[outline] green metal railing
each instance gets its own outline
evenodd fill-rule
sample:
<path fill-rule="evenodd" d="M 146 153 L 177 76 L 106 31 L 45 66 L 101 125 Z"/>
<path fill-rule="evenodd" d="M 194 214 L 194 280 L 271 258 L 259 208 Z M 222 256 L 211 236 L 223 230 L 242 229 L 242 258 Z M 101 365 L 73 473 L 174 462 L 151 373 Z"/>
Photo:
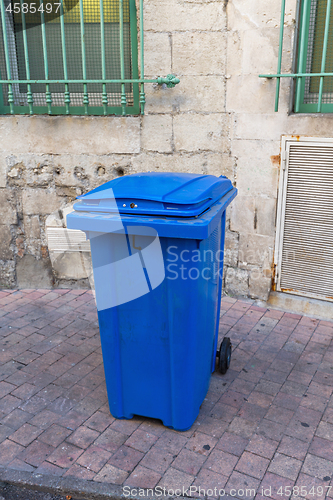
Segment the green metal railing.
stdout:
<path fill-rule="evenodd" d="M 78 0 L 80 20 L 79 24 L 81 49 L 82 78 L 69 78 L 68 53 L 68 40 L 66 40 L 67 27 L 64 21 L 65 7 L 64 0 L 56 0 L 60 3 L 59 28 L 61 44 L 61 61 L 62 67 L 59 73 L 59 79 L 50 76 L 49 66 L 50 60 L 47 37 L 48 24 L 45 19 L 44 7 L 49 0 L 37 0 L 42 7 L 40 11 L 40 22 L 43 59 L 41 63 L 44 73 L 43 78 L 33 78 L 31 70 L 31 57 L 29 57 L 29 41 L 27 37 L 27 25 L 26 16 L 22 7 L 25 0 L 19 0 L 21 19 L 24 59 L 24 63 L 21 67 L 21 76 L 23 65 L 25 71 L 24 78 L 16 77 L 12 67 L 13 56 L 10 52 L 11 46 L 9 42 L 8 23 L 5 0 L 0 0 L 2 37 L 4 66 L 6 77 L 1 79 L 0 75 L 0 101 L 4 94 L 1 90 L 6 85 L 6 96 L 10 115 L 19 112 L 14 90 L 20 88 L 20 95 L 24 95 L 24 100 L 27 106 L 27 112 L 31 115 L 37 112 L 40 106 L 35 103 L 36 89 L 35 84 L 45 86 L 43 93 L 46 104 L 46 114 L 59 114 L 59 105 L 54 104 L 52 85 L 63 86 L 63 95 L 64 109 L 61 114 L 77 114 L 78 107 L 72 104 L 72 96 L 71 85 L 75 84 L 75 88 L 82 85 L 81 98 L 83 114 L 102 114 L 106 115 L 115 113 L 115 106 L 110 105 L 107 86 L 120 84 L 120 104 L 118 113 L 123 115 L 132 114 L 127 99 L 126 88 L 138 86 L 139 90 L 137 95 L 139 112 L 144 115 L 145 101 L 144 83 L 150 83 L 165 84 L 169 89 L 179 83 L 179 79 L 172 75 L 150 79 L 144 78 L 144 47 L 143 24 L 143 0 L 139 0 L 140 58 L 140 77 L 137 71 L 131 72 L 132 77 L 128 78 L 128 69 L 126 65 L 125 49 L 124 34 L 124 0 L 119 0 L 119 45 L 115 49 L 120 60 L 120 73 L 117 78 L 107 78 L 105 14 L 105 9 L 110 7 L 109 0 L 97 0 L 99 7 L 100 44 L 100 55 L 96 54 L 101 68 L 100 77 L 96 78 L 89 78 L 87 71 L 87 35 L 86 30 L 84 0 Z M 91 106 L 89 84 L 100 85 L 100 110 L 96 113 L 96 104 Z M 136 19 L 131 24 L 130 44 L 137 47 Z M 6 104 L 0 102 L 1 108 L 6 108 Z M 138 58 L 132 54 L 132 59 Z M 22 92 L 23 84 L 26 90 Z M 135 10 L 135 0 L 133 4 Z M 78 94 L 76 90 L 76 100 Z"/>
<path fill-rule="evenodd" d="M 310 14 L 311 0 L 305 0 L 301 1 L 300 10 L 300 24 L 298 44 L 298 48 L 297 71 L 292 73 L 281 73 L 283 49 L 284 28 L 285 6 L 286 1 L 282 0 L 278 58 L 277 70 L 277 74 L 260 74 L 259 77 L 269 79 L 276 78 L 275 107 L 275 111 L 278 111 L 281 78 L 291 78 L 296 81 L 294 110 L 296 113 L 301 112 L 333 112 L 333 95 L 328 97 L 329 100 L 323 103 L 324 78 L 333 77 L 333 71 L 326 71 L 327 65 L 327 58 L 328 50 L 332 50 L 328 42 L 332 35 L 333 26 L 330 22 L 333 13 L 331 8 L 332 0 L 327 0 L 325 11 L 324 30 L 320 33 L 321 26 L 315 17 L 312 30 L 318 30 L 322 43 L 322 48 L 320 43 L 319 50 L 321 51 L 320 60 L 320 72 L 311 72 L 314 62 L 314 55 L 309 55 L 310 51 L 314 52 L 314 40 L 311 47 L 309 42 L 310 20 Z M 305 79 L 309 80 L 319 76 L 319 86 L 318 93 L 314 93 L 316 102 L 309 104 L 304 104 L 305 86 Z M 315 4 L 315 12 L 317 17 L 319 0 Z M 310 58 L 310 71 L 305 70 L 309 68 L 309 56 Z"/>

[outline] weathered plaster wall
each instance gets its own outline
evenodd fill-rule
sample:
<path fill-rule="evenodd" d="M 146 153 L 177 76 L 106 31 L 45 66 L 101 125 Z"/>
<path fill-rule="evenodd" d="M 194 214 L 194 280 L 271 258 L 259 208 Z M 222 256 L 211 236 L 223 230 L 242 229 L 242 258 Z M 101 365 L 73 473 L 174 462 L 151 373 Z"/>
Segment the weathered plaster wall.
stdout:
<path fill-rule="evenodd" d="M 146 0 L 144 10 L 145 36 L 145 77 L 154 77 L 173 73 L 180 77 L 181 83 L 174 89 L 161 88 L 156 85 L 146 85 L 146 115 L 142 117 L 88 117 L 0 116 L 0 286 L 29 286 L 48 287 L 58 283 L 56 273 L 52 273 L 45 233 L 45 221 L 48 215 L 72 202 L 76 196 L 120 175 L 149 170 L 194 172 L 228 176 L 239 189 L 239 196 L 232 204 L 226 237 L 226 262 L 225 283 L 227 291 L 244 296 L 266 298 L 270 289 L 272 257 L 275 234 L 275 217 L 280 158 L 280 141 L 283 134 L 330 136 L 332 121 L 330 117 L 289 115 L 289 80 L 283 80 L 281 86 L 280 111 L 274 114 L 275 80 L 258 79 L 258 73 L 276 72 L 280 11 L 280 2 L 257 0 Z M 290 0 L 287 9 L 283 70 L 288 71 L 291 65 L 296 0 Z M 76 286 L 88 284 L 83 278 Z M 73 268 L 73 262 L 69 260 L 68 266 Z"/>
<path fill-rule="evenodd" d="M 280 2 L 268 0 L 229 0 L 227 7 L 227 48 L 226 113 L 232 116 L 230 154 L 235 161 L 236 175 L 236 183 L 239 193 L 231 208 L 230 229 L 236 243 L 234 267 L 237 259 L 237 270 L 234 274 L 229 267 L 226 274 L 226 287 L 229 291 L 255 297 L 266 297 L 271 287 L 271 271 L 276 229 L 276 210 L 280 164 L 280 148 L 282 135 L 325 137 L 331 136 L 333 117 L 329 115 L 296 115 L 291 112 L 291 79 L 281 79 L 279 112 L 274 112 L 276 79 L 259 79 L 258 74 L 275 74 L 277 70 L 280 20 Z M 294 46 L 294 37 L 297 0 L 287 0 L 286 5 L 282 67 L 282 73 L 291 72 Z"/>
<path fill-rule="evenodd" d="M 3 218 L 0 222 L 0 283 L 5 286 L 52 286 L 58 276 L 52 275 L 45 231 L 45 221 L 48 215 L 72 202 L 77 195 L 119 175 L 149 170 L 195 172 L 227 175 L 234 180 L 234 161 L 230 154 L 230 136 L 231 118 L 225 111 L 226 16 L 224 2 L 186 2 L 153 0 L 145 2 L 145 76 L 152 77 L 174 73 L 181 77 L 182 84 L 173 90 L 146 84 L 146 115 L 142 117 L 89 117 L 5 116 L 0 118 L 0 192 Z M 67 268 L 73 268 L 73 261 L 69 259 Z"/>

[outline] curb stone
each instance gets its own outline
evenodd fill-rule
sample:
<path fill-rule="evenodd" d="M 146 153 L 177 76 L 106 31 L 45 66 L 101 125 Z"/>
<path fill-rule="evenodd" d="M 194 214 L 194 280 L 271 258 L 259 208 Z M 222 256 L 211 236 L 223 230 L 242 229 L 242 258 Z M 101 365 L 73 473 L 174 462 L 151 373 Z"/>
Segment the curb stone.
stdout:
<path fill-rule="evenodd" d="M 10 470 L 0 467 L 0 482 L 9 484 L 47 493 L 51 493 L 60 495 L 76 497 L 81 500 L 85 499 L 90 500 L 118 500 L 123 499 L 122 494 L 122 489 L 120 486 L 104 483 L 99 483 L 71 477 L 64 478 L 46 474 L 41 474 L 33 472 Z"/>
<path fill-rule="evenodd" d="M 175 497 L 163 496 L 128 496 L 124 497 L 122 494 L 122 487 L 114 484 L 91 481 L 70 477 L 65 478 L 47 474 L 40 474 L 40 473 L 6 469 L 0 466 L 0 488 L 5 486 L 10 485 L 40 492 L 49 493 L 55 495 L 71 496 L 75 500 L 113 500 L 136 499 L 162 500 L 170 500 Z M 185 500 L 185 497 L 176 497 L 180 500 Z M 139 490 L 139 487 L 134 488 Z"/>

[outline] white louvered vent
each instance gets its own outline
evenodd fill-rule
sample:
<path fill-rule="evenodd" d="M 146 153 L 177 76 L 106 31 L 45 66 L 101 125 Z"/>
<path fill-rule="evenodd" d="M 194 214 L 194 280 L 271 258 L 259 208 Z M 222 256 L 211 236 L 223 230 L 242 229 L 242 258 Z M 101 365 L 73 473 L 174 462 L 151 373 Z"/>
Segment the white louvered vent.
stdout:
<path fill-rule="evenodd" d="M 278 223 L 277 268 L 277 290 L 290 293 L 333 301 L 333 141 L 307 138 L 299 141 L 290 139 L 284 141 L 286 156 L 285 169 L 283 173 L 280 186 Z"/>

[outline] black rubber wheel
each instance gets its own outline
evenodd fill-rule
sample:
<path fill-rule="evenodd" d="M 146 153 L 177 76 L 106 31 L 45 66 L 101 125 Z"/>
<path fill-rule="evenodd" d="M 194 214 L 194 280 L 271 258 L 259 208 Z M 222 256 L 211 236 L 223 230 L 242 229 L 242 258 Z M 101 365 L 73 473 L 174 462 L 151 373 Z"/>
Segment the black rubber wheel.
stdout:
<path fill-rule="evenodd" d="M 226 373 L 230 365 L 232 348 L 231 342 L 229 337 L 224 337 L 224 338 L 220 346 L 219 357 L 219 369 L 222 374 Z"/>

